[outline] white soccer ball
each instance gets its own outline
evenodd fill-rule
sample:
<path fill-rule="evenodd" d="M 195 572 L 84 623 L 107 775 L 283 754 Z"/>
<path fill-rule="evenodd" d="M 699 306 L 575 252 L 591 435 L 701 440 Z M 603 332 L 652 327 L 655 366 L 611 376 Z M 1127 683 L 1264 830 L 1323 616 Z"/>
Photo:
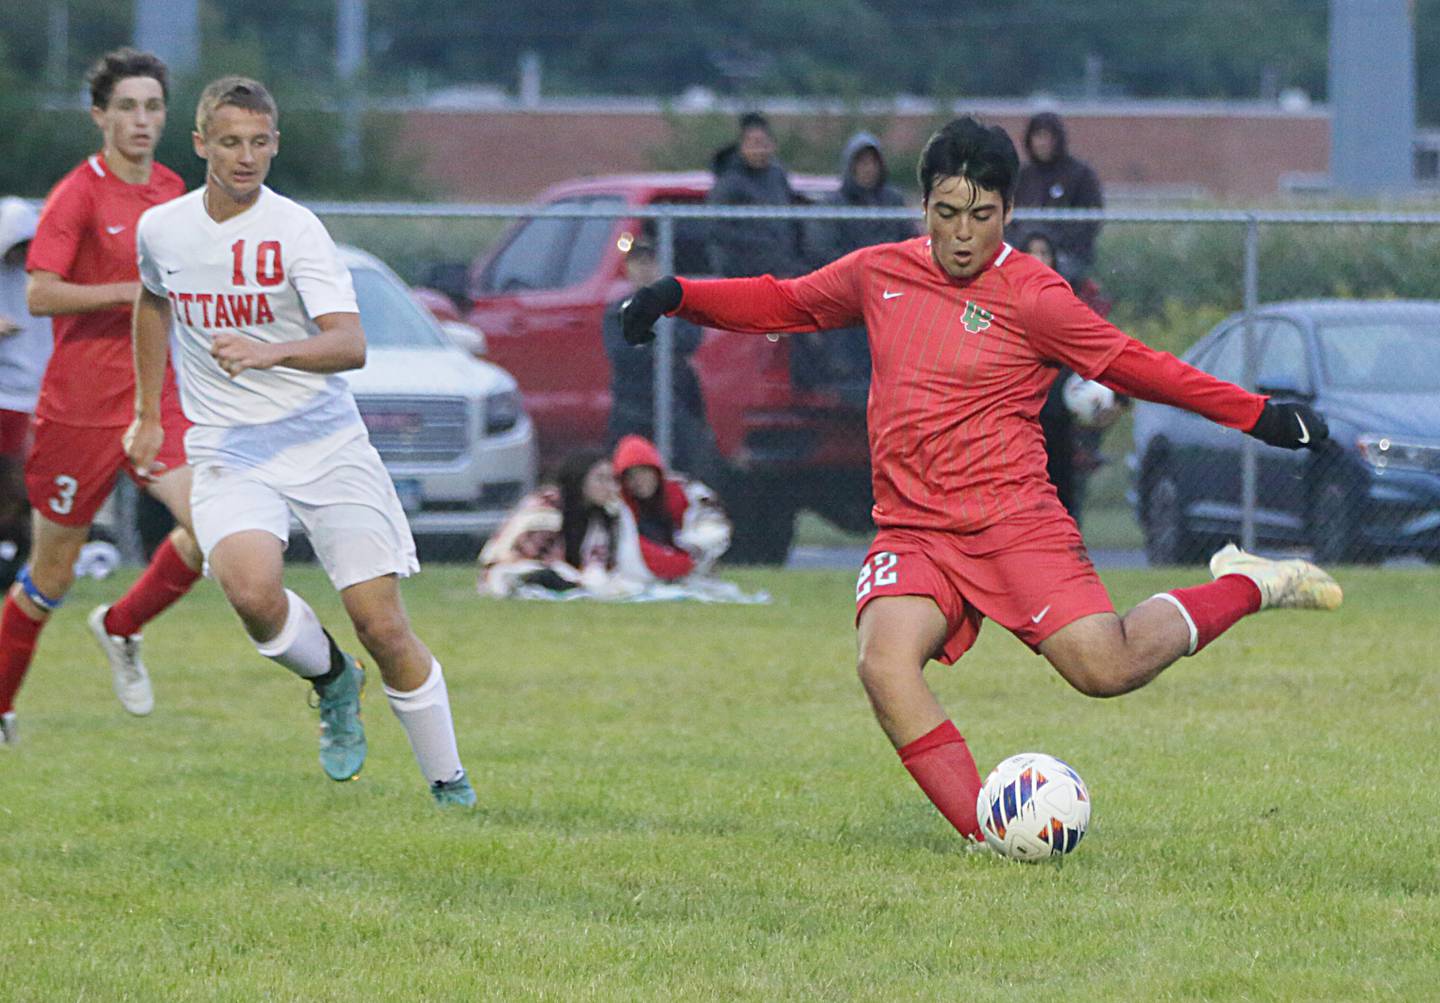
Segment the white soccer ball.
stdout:
<path fill-rule="evenodd" d="M 1062 400 L 1077 422 L 1084 426 L 1094 426 L 1099 420 L 1101 415 L 1116 406 L 1116 395 L 1113 390 L 1097 382 L 1084 379 L 1077 374 L 1071 374 L 1062 388 Z"/>
<path fill-rule="evenodd" d="M 1087 830 L 1091 811 L 1091 801 L 1085 784 L 1076 771 L 1059 759 L 1042 753 L 1021 753 L 999 763 L 986 779 L 977 798 L 977 816 L 986 844 L 994 851 L 1010 859 L 1033 861 L 1069 853 L 1077 846 Z"/>

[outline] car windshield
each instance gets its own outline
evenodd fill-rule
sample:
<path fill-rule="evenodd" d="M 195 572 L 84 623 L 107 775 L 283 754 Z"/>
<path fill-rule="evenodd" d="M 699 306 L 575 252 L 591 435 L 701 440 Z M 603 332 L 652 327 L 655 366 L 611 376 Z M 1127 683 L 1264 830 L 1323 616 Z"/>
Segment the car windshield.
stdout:
<path fill-rule="evenodd" d="M 1315 331 L 1320 340 L 1320 359 L 1330 386 L 1337 390 L 1375 390 L 1403 392 L 1440 390 L 1440 330 L 1417 321 L 1373 322 L 1358 321 L 1322 325 Z"/>
<path fill-rule="evenodd" d="M 357 266 L 350 268 L 367 343 L 370 348 L 389 349 L 438 350 L 446 348 L 449 344 L 431 317 L 409 294 L 407 290 L 373 267 Z"/>

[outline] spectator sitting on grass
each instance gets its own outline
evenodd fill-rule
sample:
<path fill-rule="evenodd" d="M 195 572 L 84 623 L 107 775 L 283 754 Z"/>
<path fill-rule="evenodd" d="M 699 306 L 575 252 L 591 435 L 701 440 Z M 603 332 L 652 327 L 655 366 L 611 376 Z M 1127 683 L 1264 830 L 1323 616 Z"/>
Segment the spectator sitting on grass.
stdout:
<path fill-rule="evenodd" d="M 615 544 L 619 507 L 619 495 L 609 457 L 601 451 L 583 450 L 568 455 L 559 466 L 553 481 L 522 500 L 480 552 L 480 592 L 497 596 L 510 596 L 523 586 L 536 586 L 558 592 L 584 587 L 604 591 L 615 567 Z"/>
<path fill-rule="evenodd" d="M 622 577 L 642 582 L 675 581 L 707 572 L 730 545 L 731 527 L 714 495 L 706 486 L 665 472 L 663 461 L 655 445 L 639 435 L 627 435 L 617 445 L 612 465 L 620 481 L 620 496 L 623 503 L 616 564 Z"/>

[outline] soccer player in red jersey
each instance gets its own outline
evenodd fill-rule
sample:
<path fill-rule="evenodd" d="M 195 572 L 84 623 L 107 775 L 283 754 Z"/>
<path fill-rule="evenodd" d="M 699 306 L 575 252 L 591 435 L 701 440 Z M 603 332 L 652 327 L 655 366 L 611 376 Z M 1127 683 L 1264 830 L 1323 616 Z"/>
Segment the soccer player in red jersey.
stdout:
<path fill-rule="evenodd" d="M 129 467 L 120 440 L 133 415 L 134 379 L 130 333 L 131 309 L 139 290 L 135 231 L 141 213 L 184 192 L 183 180 L 153 158 L 166 118 L 167 70 L 156 56 L 124 48 L 102 56 L 89 74 L 93 120 L 103 135 L 103 148 L 66 175 L 48 196 L 27 258 L 27 301 L 32 315 L 53 317 L 55 347 L 42 382 L 31 449 L 26 462 L 26 485 L 34 513 L 32 554 L 0 610 L 0 714 L 9 715 L 5 736 L 14 737 L 13 699 L 29 666 L 40 630 L 73 583 L 74 565 L 92 522 L 122 469 L 171 510 L 180 525 L 156 551 L 146 571 L 117 603 L 93 610 L 88 623 L 111 663 L 116 694 L 127 711 L 144 715 L 153 708 L 153 694 L 139 651 L 140 628 L 186 592 L 199 575 L 201 555 L 189 530 L 190 473 L 183 450 L 184 421 L 172 373 L 167 374 L 165 412 L 171 427 L 166 449 L 149 470 Z"/>
<path fill-rule="evenodd" d="M 1060 365 L 1132 396 L 1181 407 L 1280 447 L 1316 447 L 1328 434 L 1323 418 L 1306 405 L 1270 402 L 1133 340 L 1085 307 L 1056 272 L 1002 242 L 1019 160 L 1006 132 L 968 117 L 954 120 L 929 140 L 919 163 L 926 236 L 864 248 L 804 277 L 691 281 L 668 277 L 643 288 L 621 309 L 626 338 L 634 345 L 649 340 L 655 319 L 670 312 L 700 324 L 753 333 L 817 331 L 866 324 L 873 364 L 868 414 L 877 533 L 857 579 L 858 672 L 877 717 L 913 778 L 961 834 L 979 840 L 975 806 L 981 778 L 967 746 L 922 677 L 928 659 L 953 663 L 972 645 L 985 618 L 995 620 L 1040 654 L 1079 692 L 1103 698 L 1142 687 L 1182 655 L 1193 654 L 1245 615 L 1273 607 L 1334 609 L 1343 599 L 1335 580 L 1308 561 L 1269 561 L 1228 546 L 1210 561 L 1214 582 L 1161 593 L 1119 616 L 1093 568 L 1078 530 L 1046 476 L 1046 455 L 1038 414 Z"/>

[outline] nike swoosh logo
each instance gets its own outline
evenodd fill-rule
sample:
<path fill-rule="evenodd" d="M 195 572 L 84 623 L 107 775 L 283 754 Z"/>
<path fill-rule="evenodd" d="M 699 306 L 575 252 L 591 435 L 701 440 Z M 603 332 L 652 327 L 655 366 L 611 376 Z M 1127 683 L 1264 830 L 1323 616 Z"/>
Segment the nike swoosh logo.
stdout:
<path fill-rule="evenodd" d="M 161 268 L 165 275 L 172 275 L 176 273 L 181 270 L 181 266 L 178 266 L 174 268 Z"/>
<path fill-rule="evenodd" d="M 119 225 L 115 226 L 106 226 L 105 228 L 107 233 L 111 235 L 115 235 L 126 229 L 125 225 Z"/>
<path fill-rule="evenodd" d="M 1307 428 L 1302 418 L 1298 414 L 1295 415 L 1297 422 L 1300 426 L 1301 434 L 1298 440 L 1301 445 L 1310 443 L 1310 436 Z"/>
<path fill-rule="evenodd" d="M 1047 615 L 1051 608 L 1051 605 L 1048 605 L 1031 617 L 1033 623 L 1038 624 Z"/>
<path fill-rule="evenodd" d="M 902 292 L 892 292 L 886 289 L 882 295 L 885 300 L 896 298 L 905 294 Z"/>

